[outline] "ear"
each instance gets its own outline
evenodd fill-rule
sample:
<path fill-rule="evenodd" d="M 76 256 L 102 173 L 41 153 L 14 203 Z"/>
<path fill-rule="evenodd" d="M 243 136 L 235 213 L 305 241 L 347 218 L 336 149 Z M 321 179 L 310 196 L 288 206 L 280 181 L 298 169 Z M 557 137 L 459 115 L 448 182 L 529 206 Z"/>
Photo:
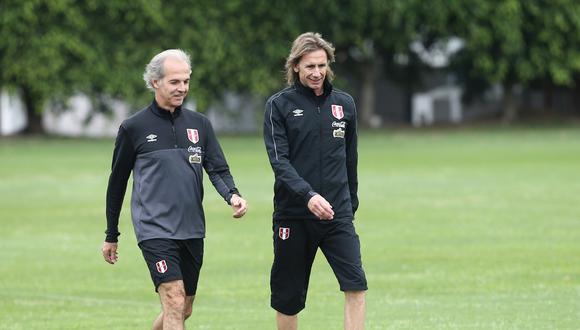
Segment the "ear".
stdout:
<path fill-rule="evenodd" d="M 294 65 L 293 68 L 294 72 L 298 73 L 299 71 L 299 69 L 298 64 Z"/>
<path fill-rule="evenodd" d="M 152 82 L 152 86 L 157 89 L 158 88 L 159 88 L 158 80 L 153 79 L 151 82 Z"/>

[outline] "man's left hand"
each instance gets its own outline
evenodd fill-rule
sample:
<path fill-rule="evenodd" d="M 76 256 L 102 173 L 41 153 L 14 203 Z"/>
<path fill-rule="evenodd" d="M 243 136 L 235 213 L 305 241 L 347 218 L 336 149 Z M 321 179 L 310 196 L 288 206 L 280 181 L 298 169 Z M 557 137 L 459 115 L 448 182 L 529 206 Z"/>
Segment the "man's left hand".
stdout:
<path fill-rule="evenodd" d="M 236 218 L 241 218 L 246 213 L 247 209 L 247 202 L 243 198 L 236 194 L 235 194 L 231 196 L 230 203 L 231 205 L 234 210 L 233 217 Z"/>

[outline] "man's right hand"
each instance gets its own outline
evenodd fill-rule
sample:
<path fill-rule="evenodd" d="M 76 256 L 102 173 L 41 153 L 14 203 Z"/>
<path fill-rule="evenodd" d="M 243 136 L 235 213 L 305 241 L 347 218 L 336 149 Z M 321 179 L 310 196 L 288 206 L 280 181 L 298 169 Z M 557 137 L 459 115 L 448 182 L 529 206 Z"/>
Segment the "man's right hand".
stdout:
<path fill-rule="evenodd" d="M 234 210 L 233 217 L 235 218 L 239 218 L 243 217 L 247 210 L 247 202 L 243 198 L 236 194 L 235 194 L 231 196 L 230 204 Z"/>
<path fill-rule="evenodd" d="M 334 210 L 333 212 L 332 207 L 328 201 L 324 198 L 318 194 L 315 194 L 308 202 L 308 206 L 309 210 L 321 220 L 332 220 L 334 215 Z"/>
<path fill-rule="evenodd" d="M 117 248 L 118 244 L 116 243 L 104 242 L 102 248 L 102 253 L 104 258 L 106 262 L 110 264 L 114 264 L 116 263 L 118 259 Z"/>

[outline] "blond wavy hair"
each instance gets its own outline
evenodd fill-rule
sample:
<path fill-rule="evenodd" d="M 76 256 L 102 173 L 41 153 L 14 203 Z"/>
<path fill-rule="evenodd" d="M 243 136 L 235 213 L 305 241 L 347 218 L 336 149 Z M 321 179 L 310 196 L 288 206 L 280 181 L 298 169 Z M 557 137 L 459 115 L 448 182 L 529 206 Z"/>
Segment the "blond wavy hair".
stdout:
<path fill-rule="evenodd" d="M 294 67 L 298 64 L 303 56 L 308 53 L 321 49 L 325 51 L 327 55 L 328 63 L 329 64 L 335 62 L 335 54 L 334 56 L 335 49 L 332 44 L 322 38 L 321 34 L 313 32 L 306 32 L 297 37 L 294 41 L 289 55 L 287 58 L 285 66 L 286 72 L 286 77 L 288 85 L 292 85 L 298 78 L 298 73 L 294 72 Z M 328 64 L 327 68 L 326 79 L 331 82 L 334 78 L 334 73 Z"/>

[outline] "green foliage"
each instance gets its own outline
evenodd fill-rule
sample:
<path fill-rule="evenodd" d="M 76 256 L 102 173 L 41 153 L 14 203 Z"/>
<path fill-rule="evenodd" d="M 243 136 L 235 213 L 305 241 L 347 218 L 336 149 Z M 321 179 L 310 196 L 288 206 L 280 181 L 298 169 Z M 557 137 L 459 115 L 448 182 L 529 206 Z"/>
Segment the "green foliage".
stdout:
<path fill-rule="evenodd" d="M 284 2 L 277 4 L 267 1 L 254 1 L 250 4 L 246 1 L 229 1 L 225 3 L 209 1 L 197 1 L 195 6 L 186 5 L 190 2 L 165 7 L 164 17 L 169 17 L 178 22 L 186 22 L 173 39 L 174 43 L 191 52 L 194 66 L 190 89 L 202 109 L 210 102 L 222 96 L 227 91 L 247 92 L 263 96 L 280 87 L 283 82 L 283 60 L 287 53 L 290 39 L 294 37 L 294 28 L 289 24 L 292 20 L 287 20 L 289 5 Z M 186 6 L 189 10 L 182 10 Z"/>
<path fill-rule="evenodd" d="M 511 0 L 497 3 L 486 1 L 466 1 L 455 9 L 454 14 L 457 18 L 457 25 L 450 31 L 466 40 L 466 59 L 473 63 L 472 75 L 481 76 L 493 83 L 497 82 L 510 84 L 519 83 L 524 85 L 533 80 L 548 79 L 559 85 L 573 85 L 573 75 L 580 71 L 580 3 L 572 0 L 546 1 L 530 1 Z"/>
<path fill-rule="evenodd" d="M 145 90 L 142 75 L 145 64 L 154 54 L 154 50 L 159 47 L 158 43 L 162 32 L 167 23 L 160 11 L 161 1 L 136 1 L 122 2 L 97 0 L 79 4 L 83 9 L 84 14 L 88 22 L 88 28 L 82 32 L 82 39 L 92 46 L 87 65 L 83 70 L 87 78 L 82 89 L 85 93 L 103 94 L 125 99 L 134 102 L 146 98 L 151 98 L 150 94 Z"/>
<path fill-rule="evenodd" d="M 0 85 L 17 87 L 36 92 L 38 108 L 48 97 L 63 96 L 79 91 L 92 95 L 108 95 L 140 103 L 151 97 L 144 87 L 141 77 L 144 66 L 154 54 L 168 48 L 181 48 L 191 53 L 194 67 L 191 82 L 191 93 L 203 110 L 205 106 L 228 90 L 254 93 L 264 96 L 281 85 L 283 75 L 280 69 L 290 41 L 298 32 L 281 6 L 274 9 L 269 1 L 257 1 L 250 7 L 246 1 L 230 1 L 225 4 L 212 1 L 180 1 L 161 5 L 161 1 L 52 1 L 48 0 L 22 1 L 10 1 L 2 2 L 0 40 L 0 63 L 6 70 L 0 71 Z"/>
<path fill-rule="evenodd" d="M 2 69 L 0 73 L 0 80 L 2 85 L 11 85 L 29 89 L 35 94 L 43 98 L 49 95 L 67 91 L 71 89 L 70 83 L 77 76 L 68 69 L 82 64 L 84 55 L 88 50 L 88 45 L 81 41 L 76 31 L 83 29 L 86 24 L 76 8 L 70 5 L 70 1 L 8 1 L 3 2 L 0 20 L 0 65 Z"/>
<path fill-rule="evenodd" d="M 523 26 L 525 46 L 524 50 L 525 54 L 523 59 L 519 62 L 517 67 L 523 79 L 529 80 L 540 77 L 547 77 L 558 85 L 572 85 L 574 74 L 580 72 L 580 2 L 571 0 L 560 0 L 547 2 L 537 2 L 531 1 L 522 3 L 525 14 Z"/>
<path fill-rule="evenodd" d="M 572 0 L 540 1 L 506 0 L 497 3 L 483 0 L 458 1 L 382 0 L 349 1 L 307 0 L 297 2 L 256 0 L 251 1 L 237 0 L 222 2 L 203 0 L 193 2 L 182 0 L 163 3 L 159 0 L 117 1 L 81 0 L 3 0 L 0 5 L 0 86 L 21 88 L 37 110 L 48 98 L 65 96 L 80 91 L 97 98 L 105 94 L 143 105 L 152 95 L 144 88 L 141 77 L 144 66 L 153 55 L 166 48 L 181 48 L 192 53 L 194 68 L 191 81 L 191 93 L 202 110 L 226 91 L 232 91 L 266 96 L 284 84 L 283 64 L 291 42 L 298 34 L 307 31 L 318 31 L 335 44 L 337 51 L 337 66 L 355 75 L 368 74 L 364 69 L 378 61 L 382 63 L 390 78 L 408 84 L 418 79 L 422 64 L 409 49 L 410 42 L 419 40 L 428 48 L 455 35 L 466 40 L 466 47 L 459 60 L 466 62 L 472 76 L 482 77 L 490 83 L 526 83 L 540 79 L 548 79 L 559 85 L 572 85 L 576 74 L 580 71 L 580 2 Z M 400 55 L 407 58 L 407 62 L 395 60 Z"/>
<path fill-rule="evenodd" d="M 35 95 L 35 107 L 39 110 L 44 102 L 51 97 L 63 97 L 75 92 L 82 92 L 92 95 L 106 94 L 115 97 L 123 97 L 132 100 L 137 98 L 141 89 L 140 74 L 142 69 L 136 66 L 137 61 L 141 67 L 150 56 L 148 35 L 162 26 L 162 18 L 157 14 L 160 3 L 153 1 L 121 2 L 85 1 L 52 1 L 48 0 L 20 1 L 4 1 L 0 18 L 2 23 L 0 33 L 0 64 L 4 68 L 0 73 L 0 84 L 18 87 Z"/>

